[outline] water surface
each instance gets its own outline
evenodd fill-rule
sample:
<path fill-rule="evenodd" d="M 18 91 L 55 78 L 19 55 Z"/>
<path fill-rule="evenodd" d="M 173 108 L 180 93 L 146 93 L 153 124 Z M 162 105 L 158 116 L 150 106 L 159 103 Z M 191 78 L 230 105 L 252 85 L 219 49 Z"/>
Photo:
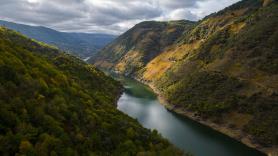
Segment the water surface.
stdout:
<path fill-rule="evenodd" d="M 263 156 L 262 153 L 248 147 L 243 144 L 220 133 L 207 127 L 200 124 L 192 120 L 178 115 L 169 111 L 162 106 L 157 99 L 157 98 L 153 91 L 149 88 L 141 83 L 134 80 L 129 79 L 125 78 L 121 78 L 120 81 L 122 81 L 125 87 L 125 91 L 121 97 L 118 102 L 118 109 L 132 117 L 137 119 L 145 127 L 151 129 L 156 129 L 160 133 L 172 143 L 185 151 L 189 151 L 196 156 Z"/>

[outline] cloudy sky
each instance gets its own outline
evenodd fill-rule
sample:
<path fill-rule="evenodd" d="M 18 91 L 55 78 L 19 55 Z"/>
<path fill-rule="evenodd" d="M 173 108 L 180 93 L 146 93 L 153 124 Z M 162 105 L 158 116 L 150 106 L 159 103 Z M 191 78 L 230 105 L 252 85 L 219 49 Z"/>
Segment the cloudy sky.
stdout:
<path fill-rule="evenodd" d="M 209 14 L 222 9 L 240 0 L 0 0 L 0 19 L 27 24 L 44 26 L 56 29 L 56 30 L 74 32 L 83 32 L 120 34 L 133 26 L 137 23 L 146 20 L 178 20 L 182 19 L 193 20 L 198 20 Z"/>

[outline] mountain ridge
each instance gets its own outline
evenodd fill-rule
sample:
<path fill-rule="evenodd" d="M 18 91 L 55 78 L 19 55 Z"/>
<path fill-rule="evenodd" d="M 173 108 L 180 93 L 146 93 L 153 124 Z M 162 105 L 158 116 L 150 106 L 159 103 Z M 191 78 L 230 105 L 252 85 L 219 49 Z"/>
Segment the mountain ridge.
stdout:
<path fill-rule="evenodd" d="M 40 41 L 49 44 L 56 46 L 61 49 L 84 59 L 93 55 L 107 44 L 113 40 L 116 36 L 112 35 L 104 34 L 100 34 L 80 33 L 62 32 L 49 28 L 41 26 L 31 26 L 23 24 L 17 24 L 17 23 L 0 20 L 0 26 L 4 26 L 17 31 L 24 34 L 29 37 Z"/>
<path fill-rule="evenodd" d="M 167 47 L 175 42 L 177 38 L 179 38 L 185 30 L 190 29 L 195 22 L 182 20 L 180 21 L 162 22 L 152 21 L 148 21 L 140 23 L 136 25 L 111 43 L 90 60 L 87 62 L 97 62 L 97 67 L 106 66 L 109 68 L 113 68 L 113 63 L 115 64 L 115 68 L 121 72 L 126 71 L 124 72 L 132 73 L 140 68 L 146 64 L 151 60 L 158 55 Z M 104 62 L 98 62 L 99 60 Z M 117 61 L 116 63 L 113 61 Z"/>

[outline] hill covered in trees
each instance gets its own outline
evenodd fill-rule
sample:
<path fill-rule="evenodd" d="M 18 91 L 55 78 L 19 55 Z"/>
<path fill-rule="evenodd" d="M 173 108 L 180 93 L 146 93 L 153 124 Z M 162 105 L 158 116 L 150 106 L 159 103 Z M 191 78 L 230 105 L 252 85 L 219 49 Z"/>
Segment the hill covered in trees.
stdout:
<path fill-rule="evenodd" d="M 138 66 L 137 58 L 143 58 L 146 56 L 137 55 L 123 56 L 128 46 L 133 48 L 131 49 L 136 49 L 136 45 L 142 41 L 136 33 L 130 34 L 129 32 L 137 28 L 139 24 L 125 34 L 137 42 L 130 45 L 115 44 L 114 42 L 102 50 L 97 58 L 93 63 L 101 69 L 115 71 L 138 79 L 150 85 L 157 91 L 168 101 L 170 109 L 187 115 L 193 113 L 193 118 L 216 125 L 227 130 L 225 133 L 249 145 L 268 153 L 275 151 L 278 144 L 278 64 L 278 2 L 274 0 L 243 0 L 217 13 L 210 15 L 195 23 L 191 23 L 189 27 L 186 23 L 179 23 L 179 28 L 187 27 L 184 29 L 179 29 L 179 33 L 175 34 L 173 40 L 162 49 L 146 50 L 147 54 L 153 56 L 146 62 Z M 142 33 L 143 40 L 150 40 L 148 47 L 158 47 L 157 38 L 149 38 L 146 33 Z M 134 61 L 130 61 L 126 64 L 121 63 L 126 58 L 130 58 L 134 56 Z M 116 41 L 118 43 L 124 43 L 124 37 L 119 37 Z M 115 55 L 119 57 L 113 57 L 113 62 L 103 56 L 113 56 Z M 135 70 L 130 71 L 121 69 L 130 69 L 130 66 L 136 66 Z M 160 33 L 168 30 L 163 27 Z M 117 51 L 113 47 L 118 47 Z"/>
<path fill-rule="evenodd" d="M 0 20 L 0 25 L 17 31 L 29 37 L 48 44 L 56 46 L 64 51 L 68 52 L 83 59 L 90 57 L 105 46 L 105 45 L 109 43 L 116 37 L 112 35 L 102 34 L 79 33 L 73 33 L 61 32 L 48 28 L 40 26 L 32 26 L 10 22 Z"/>
<path fill-rule="evenodd" d="M 186 21 L 180 20 L 182 21 L 161 22 L 149 21 L 143 22 L 138 24 L 115 40 L 94 56 L 87 62 L 92 62 L 100 68 L 105 69 L 112 69 L 121 73 L 124 73 L 128 75 L 132 74 L 145 66 L 149 62 L 157 56 L 176 41 L 180 37 L 182 36 L 184 31 L 191 28 L 194 22 Z"/>
<path fill-rule="evenodd" d="M 121 92 L 122 88 L 120 84 L 93 67 L 74 57 L 61 52 L 57 49 L 30 39 L 16 32 L 0 26 L 0 155 L 82 155 L 182 155 L 182 152 L 171 145 L 168 141 L 164 139 L 155 131 L 151 131 L 144 128 L 135 120 L 122 113 L 116 109 L 116 102 Z"/>

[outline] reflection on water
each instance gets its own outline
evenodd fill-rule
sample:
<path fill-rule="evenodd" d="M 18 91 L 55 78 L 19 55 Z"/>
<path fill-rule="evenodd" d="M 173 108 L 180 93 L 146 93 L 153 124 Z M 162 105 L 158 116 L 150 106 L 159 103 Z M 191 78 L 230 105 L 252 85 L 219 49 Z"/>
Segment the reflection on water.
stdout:
<path fill-rule="evenodd" d="M 132 117 L 137 119 L 145 128 L 155 129 L 171 142 L 183 150 L 188 151 L 192 153 L 197 156 L 262 156 L 263 154 L 244 145 L 228 137 L 209 128 L 189 119 L 182 117 L 171 112 L 164 108 L 159 102 L 156 98 L 155 94 L 151 90 L 151 89 L 140 83 L 136 81 L 128 79 L 121 79 L 125 87 L 125 92 L 121 97 L 118 102 L 118 109 Z"/>

